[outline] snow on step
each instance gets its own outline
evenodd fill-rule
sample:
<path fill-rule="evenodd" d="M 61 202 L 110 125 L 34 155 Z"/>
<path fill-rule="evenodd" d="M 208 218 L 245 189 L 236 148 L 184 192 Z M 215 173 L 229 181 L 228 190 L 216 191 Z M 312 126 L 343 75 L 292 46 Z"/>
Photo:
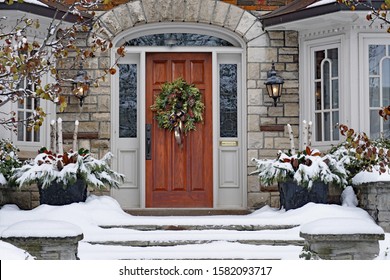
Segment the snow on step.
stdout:
<path fill-rule="evenodd" d="M 288 260 L 298 259 L 302 250 L 302 246 L 288 246 L 250 245 L 224 241 L 219 241 L 206 244 L 194 245 L 185 245 L 166 247 L 131 247 L 107 245 L 94 245 L 81 242 L 79 246 L 79 256 L 81 260 L 102 260 L 137 259 L 162 259 L 166 260 L 173 259 L 269 259 L 290 259 Z"/>
<path fill-rule="evenodd" d="M 249 244 L 285 245 L 287 244 L 302 245 L 304 240 L 299 235 L 299 227 L 289 229 L 279 230 L 245 231 L 223 230 L 196 230 L 174 231 L 161 230 L 151 231 L 140 231 L 128 229 L 102 229 L 100 232 L 93 235 L 86 235 L 82 242 L 87 242 L 93 244 L 118 245 L 129 246 L 170 246 L 188 244 L 196 244 L 209 243 L 215 241 L 231 241 Z"/>

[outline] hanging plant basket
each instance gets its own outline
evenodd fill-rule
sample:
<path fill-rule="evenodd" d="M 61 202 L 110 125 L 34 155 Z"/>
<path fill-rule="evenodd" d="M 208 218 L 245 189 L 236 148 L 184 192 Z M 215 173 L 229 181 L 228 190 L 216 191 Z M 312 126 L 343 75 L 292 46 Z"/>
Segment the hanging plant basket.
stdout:
<path fill-rule="evenodd" d="M 167 129 L 175 132 L 175 138 L 178 144 L 181 146 L 183 134 L 186 135 L 189 131 L 196 130 L 196 123 L 203 122 L 203 115 L 205 107 L 202 101 L 202 95 L 198 88 L 191 84 L 188 84 L 184 79 L 180 78 L 172 82 L 167 82 L 162 85 L 160 94 L 156 95 L 154 104 L 150 108 L 155 114 L 155 118 L 160 128 Z"/>

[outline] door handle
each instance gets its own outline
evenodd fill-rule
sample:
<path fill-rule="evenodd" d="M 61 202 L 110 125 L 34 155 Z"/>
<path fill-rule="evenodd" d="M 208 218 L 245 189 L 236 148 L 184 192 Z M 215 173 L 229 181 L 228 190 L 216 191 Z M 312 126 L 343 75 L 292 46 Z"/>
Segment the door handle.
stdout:
<path fill-rule="evenodd" d="M 146 148 L 146 152 L 145 157 L 146 155 L 146 160 L 150 160 L 152 159 L 151 148 L 152 133 L 151 130 L 151 124 L 146 124 L 146 135 L 145 139 L 146 143 L 145 144 Z"/>

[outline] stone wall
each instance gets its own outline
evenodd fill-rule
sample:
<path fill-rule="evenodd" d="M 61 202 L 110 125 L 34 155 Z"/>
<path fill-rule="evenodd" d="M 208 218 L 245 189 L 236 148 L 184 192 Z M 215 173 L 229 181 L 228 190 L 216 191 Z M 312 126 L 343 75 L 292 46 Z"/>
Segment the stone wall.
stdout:
<path fill-rule="evenodd" d="M 358 206 L 366 210 L 377 223 L 380 226 L 387 232 L 390 232 L 390 182 L 374 182 L 354 186 L 354 189 L 357 196 L 359 205 Z"/>
<path fill-rule="evenodd" d="M 248 175 L 256 168 L 251 161 L 252 158 L 275 158 L 278 150 L 289 149 L 290 145 L 286 124 L 291 124 L 295 137 L 296 148 L 298 148 L 299 105 L 298 78 L 298 33 L 289 31 L 283 32 L 267 32 L 265 36 L 256 39 L 248 44 L 248 79 L 247 83 L 248 91 Z M 277 191 L 277 187 L 268 187 L 260 186 L 258 180 L 257 176 L 248 176 L 248 206 L 251 208 L 257 208 L 267 204 L 273 207 L 279 207 L 279 195 Z M 267 72 L 271 67 L 273 61 L 278 75 L 284 79 L 283 93 L 275 108 L 273 104 L 273 99 L 269 98 L 264 85 L 267 78 Z"/>

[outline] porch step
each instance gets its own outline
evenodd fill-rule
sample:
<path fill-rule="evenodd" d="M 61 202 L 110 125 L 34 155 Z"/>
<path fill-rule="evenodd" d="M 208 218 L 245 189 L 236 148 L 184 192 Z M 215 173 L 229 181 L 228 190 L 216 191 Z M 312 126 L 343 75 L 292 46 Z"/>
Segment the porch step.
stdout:
<path fill-rule="evenodd" d="M 189 230 L 184 230 L 180 231 L 174 230 L 165 230 L 143 231 L 128 229 L 105 229 L 101 236 L 110 236 L 110 240 L 104 240 L 97 233 L 93 237 L 85 238 L 84 241 L 92 244 L 139 247 L 160 246 L 172 246 L 196 244 L 205 244 L 219 241 L 234 242 L 242 244 L 282 246 L 290 245 L 299 246 L 303 246 L 304 240 L 299 236 L 299 228 L 264 230 L 253 230 L 247 231 L 243 230 L 215 229 Z"/>
<path fill-rule="evenodd" d="M 250 231 L 273 230 L 278 230 L 289 229 L 299 226 L 294 224 L 288 225 L 233 225 L 235 224 L 227 225 L 222 224 L 220 225 L 216 224 L 210 225 L 189 225 L 183 224 L 179 225 L 175 224 L 151 225 L 153 224 L 134 224 L 130 225 L 105 225 L 99 226 L 104 229 L 117 228 L 129 229 L 141 231 L 154 231 L 158 230 L 171 231 L 201 230 L 219 230 Z"/>
<path fill-rule="evenodd" d="M 176 209 L 167 209 L 151 208 L 146 209 L 133 209 L 123 210 L 127 213 L 134 216 L 199 216 L 222 215 L 247 215 L 253 212 L 251 210 L 243 209 L 182 209 L 184 208 Z"/>

